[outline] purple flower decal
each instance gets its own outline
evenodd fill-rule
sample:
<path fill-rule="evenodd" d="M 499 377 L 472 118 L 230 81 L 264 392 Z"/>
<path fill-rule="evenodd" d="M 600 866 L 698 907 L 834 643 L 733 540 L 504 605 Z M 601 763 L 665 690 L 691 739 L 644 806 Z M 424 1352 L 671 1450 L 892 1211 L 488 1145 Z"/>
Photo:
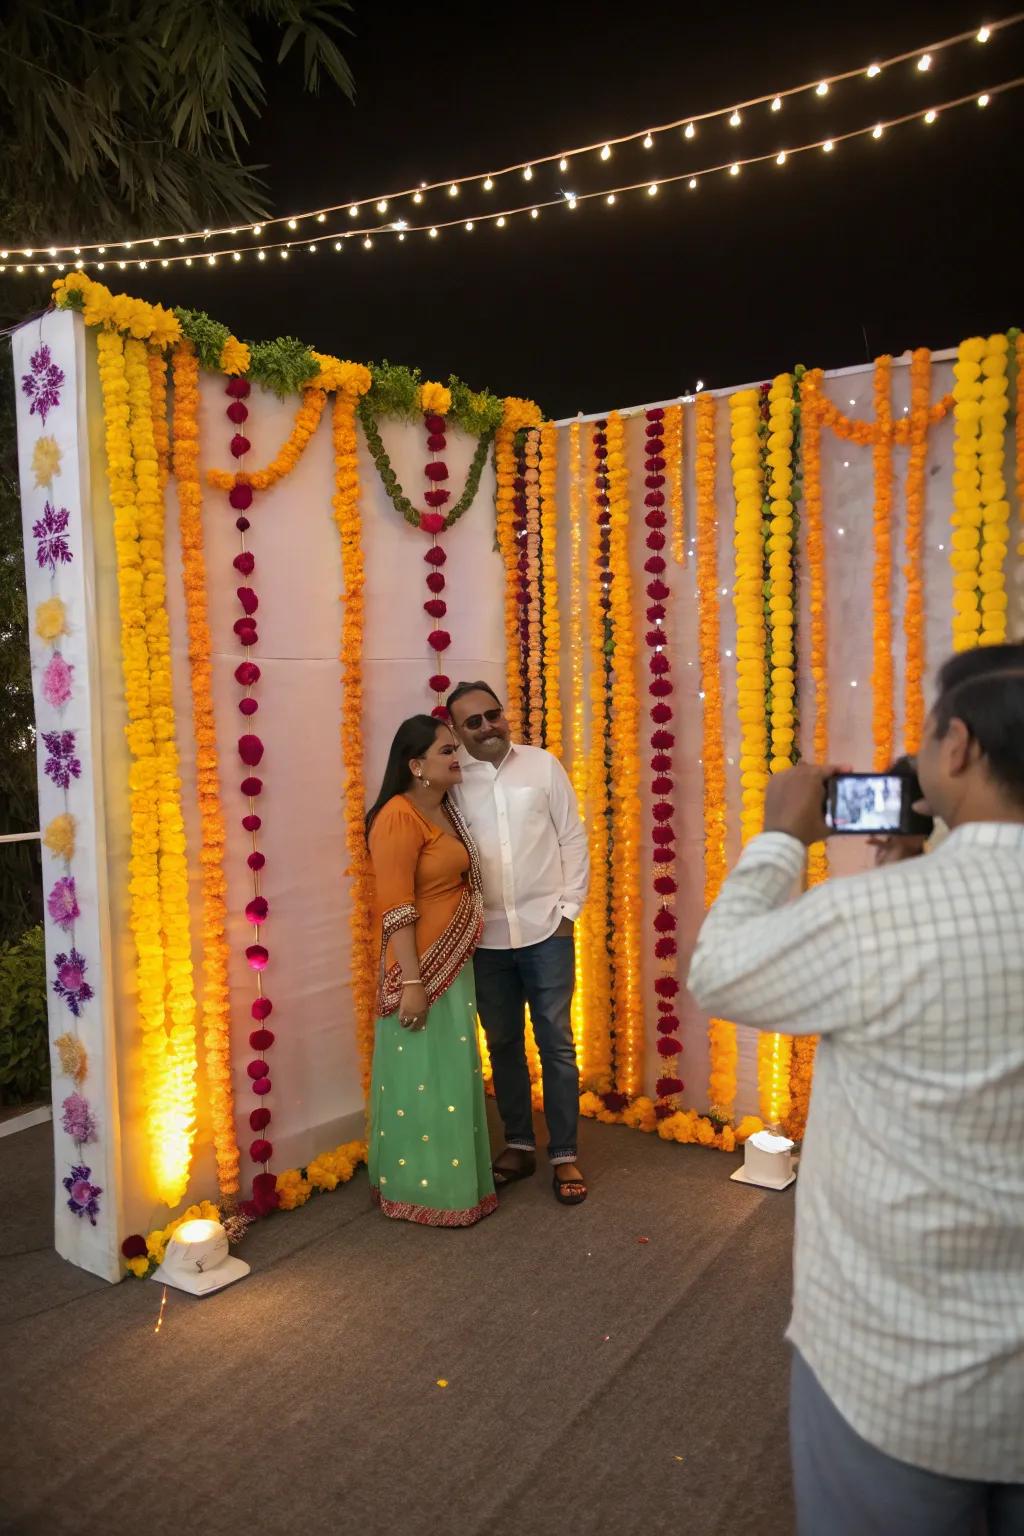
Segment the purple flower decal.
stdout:
<path fill-rule="evenodd" d="M 62 1126 L 66 1133 L 79 1145 L 97 1141 L 97 1122 L 86 1099 L 80 1093 L 72 1093 L 63 1102 Z"/>
<path fill-rule="evenodd" d="M 91 1168 L 85 1165 L 72 1165 L 69 1177 L 64 1178 L 62 1183 L 69 1196 L 67 1203 L 69 1210 L 80 1217 L 87 1216 L 91 1225 L 95 1226 L 99 1209 L 98 1196 L 102 1194 L 102 1188 L 91 1183 Z"/>
<path fill-rule="evenodd" d="M 53 991 L 66 1002 L 72 1014 L 77 1018 L 80 1014 L 82 1005 L 94 996 L 93 990 L 85 979 L 87 964 L 86 959 L 73 947 L 69 954 L 62 953 L 55 956 L 54 960 L 57 976 L 53 983 Z"/>
<path fill-rule="evenodd" d="M 50 348 L 44 344 L 30 357 L 30 372 L 23 375 L 21 383 L 23 393 L 31 400 L 30 414 L 38 414 L 44 425 L 48 412 L 60 405 L 60 392 L 65 382 L 64 372 L 52 362 Z"/>
<path fill-rule="evenodd" d="M 33 524 L 33 535 L 37 542 L 36 556 L 39 569 L 49 569 L 51 574 L 55 573 L 57 565 L 71 563 L 73 555 L 66 537 L 70 519 L 70 511 L 65 507 L 56 508 L 48 500 L 45 504 L 43 518 Z"/>
<path fill-rule="evenodd" d="M 72 676 L 75 666 L 66 662 L 59 651 L 54 653 L 43 673 L 42 681 L 44 697 L 53 708 L 58 709 L 64 706 L 70 699 L 72 690 Z"/>
<path fill-rule="evenodd" d="M 47 899 L 47 906 L 50 917 L 55 924 L 67 931 L 71 929 L 76 919 L 81 915 L 76 892 L 76 885 L 74 877 L 68 876 L 57 880 Z"/>
<path fill-rule="evenodd" d="M 49 755 L 44 764 L 44 772 L 58 788 L 68 789 L 72 778 L 77 779 L 81 776 L 82 768 L 81 762 L 76 753 L 75 733 L 71 731 L 42 733 L 42 740 Z"/>

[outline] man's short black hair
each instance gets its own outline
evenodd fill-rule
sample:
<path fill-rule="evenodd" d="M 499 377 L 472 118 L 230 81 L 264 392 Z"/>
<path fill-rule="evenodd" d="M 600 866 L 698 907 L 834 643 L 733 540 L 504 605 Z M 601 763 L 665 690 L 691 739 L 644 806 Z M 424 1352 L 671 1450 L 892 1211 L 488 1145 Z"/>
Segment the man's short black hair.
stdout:
<path fill-rule="evenodd" d="M 472 692 L 481 691 L 490 695 L 499 709 L 503 707 L 501 701 L 496 694 L 490 684 L 481 680 L 476 681 L 459 681 L 446 700 L 446 706 L 451 716 L 454 703 L 464 696 Z"/>
<path fill-rule="evenodd" d="M 939 696 L 934 709 L 935 733 L 940 739 L 945 736 L 954 718 L 962 721 L 983 755 L 992 779 L 1017 803 L 1024 806 L 1024 644 L 1005 644 L 991 647 L 980 647 L 958 654 L 945 663 L 938 676 Z"/>

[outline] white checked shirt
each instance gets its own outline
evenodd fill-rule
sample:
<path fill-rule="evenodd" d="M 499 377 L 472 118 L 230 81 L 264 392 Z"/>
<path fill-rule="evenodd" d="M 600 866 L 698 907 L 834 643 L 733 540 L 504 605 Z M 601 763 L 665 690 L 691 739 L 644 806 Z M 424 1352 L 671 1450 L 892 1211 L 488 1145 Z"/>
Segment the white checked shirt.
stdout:
<path fill-rule="evenodd" d="M 484 948 L 516 949 L 541 942 L 553 935 L 563 917 L 575 921 L 585 901 L 589 880 L 588 846 L 571 783 L 557 759 L 544 749 L 512 744 L 499 766 L 462 756 L 463 782 L 454 793 L 476 843 L 482 868 L 485 924 L 480 946 Z"/>
<path fill-rule="evenodd" d="M 820 1033 L 809 1120 L 798 1181 L 794 1310 L 789 1335 L 841 1414 L 864 1439 L 898 1460 L 949 1476 L 996 1482 L 1024 1482 L 1024 824 L 974 823 L 959 827 L 933 854 L 852 878 L 834 880 L 788 903 L 805 866 L 803 846 L 784 834 L 765 834 L 750 843 L 704 923 L 690 971 L 689 988 L 707 1012 L 758 1028 L 797 1035 Z"/>

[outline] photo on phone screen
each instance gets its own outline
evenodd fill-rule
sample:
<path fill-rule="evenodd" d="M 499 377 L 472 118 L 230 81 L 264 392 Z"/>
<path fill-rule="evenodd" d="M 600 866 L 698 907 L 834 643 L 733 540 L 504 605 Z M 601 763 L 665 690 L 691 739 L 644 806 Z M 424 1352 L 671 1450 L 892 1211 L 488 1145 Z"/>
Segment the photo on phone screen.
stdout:
<path fill-rule="evenodd" d="M 829 781 L 825 822 L 833 832 L 848 834 L 897 833 L 901 830 L 905 786 L 908 781 L 904 776 L 881 774 L 837 775 Z"/>

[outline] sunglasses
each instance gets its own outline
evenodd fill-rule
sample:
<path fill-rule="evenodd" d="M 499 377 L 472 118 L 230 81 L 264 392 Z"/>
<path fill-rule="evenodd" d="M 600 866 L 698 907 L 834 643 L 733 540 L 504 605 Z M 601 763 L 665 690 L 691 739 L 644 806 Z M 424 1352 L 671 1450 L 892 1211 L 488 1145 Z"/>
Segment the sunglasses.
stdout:
<path fill-rule="evenodd" d="M 462 723 L 462 729 L 474 731 L 480 728 L 484 721 L 492 724 L 502 718 L 503 710 L 501 706 L 496 706 L 486 710 L 482 714 L 478 713 L 467 717 Z"/>

